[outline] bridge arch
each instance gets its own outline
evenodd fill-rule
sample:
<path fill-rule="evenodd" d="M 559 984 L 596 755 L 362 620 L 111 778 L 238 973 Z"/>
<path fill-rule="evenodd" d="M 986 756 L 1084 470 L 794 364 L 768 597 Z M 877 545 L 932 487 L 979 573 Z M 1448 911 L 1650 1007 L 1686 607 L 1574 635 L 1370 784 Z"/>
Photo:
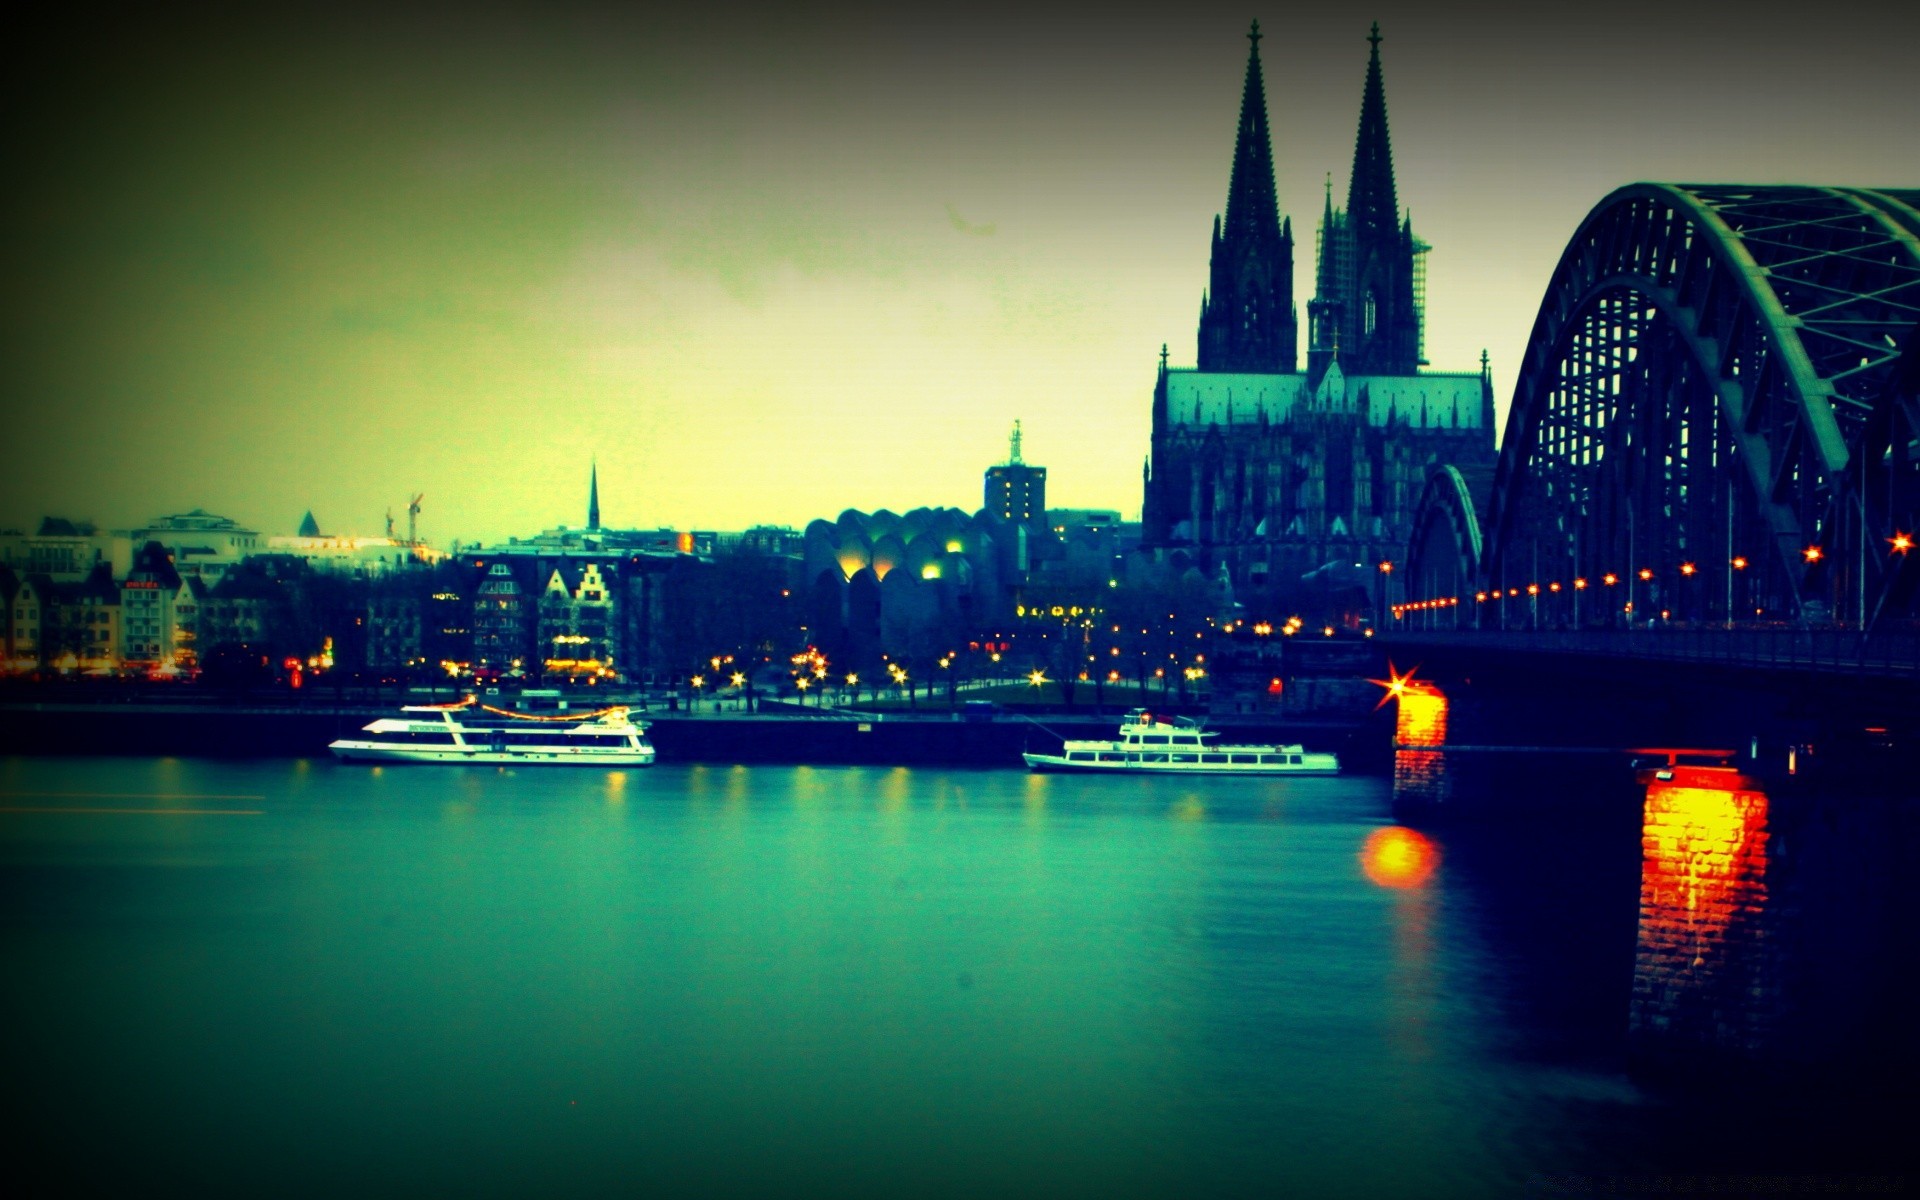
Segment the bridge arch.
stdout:
<path fill-rule="evenodd" d="M 1914 427 L 1900 363 L 1920 319 L 1920 192 L 1828 187 L 1697 186 L 1641 183 L 1618 189 L 1594 208 L 1573 236 L 1551 278 L 1519 371 L 1494 480 L 1482 576 L 1489 591 L 1524 601 L 1493 606 L 1495 624 L 1541 624 L 1547 588 L 1587 580 L 1588 602 L 1579 624 L 1620 623 L 1652 616 L 1703 623 L 1831 616 L 1864 624 L 1893 594 L 1905 557 L 1888 544 L 1915 525 L 1914 454 L 1900 433 Z"/>
<path fill-rule="evenodd" d="M 1480 523 L 1467 482 L 1455 467 L 1445 464 L 1431 472 L 1418 504 L 1407 552 L 1406 593 L 1409 604 L 1423 606 L 1401 615 L 1414 617 L 1421 627 L 1456 628 L 1472 625 L 1478 616 L 1473 598 L 1480 574 L 1483 549 Z"/>

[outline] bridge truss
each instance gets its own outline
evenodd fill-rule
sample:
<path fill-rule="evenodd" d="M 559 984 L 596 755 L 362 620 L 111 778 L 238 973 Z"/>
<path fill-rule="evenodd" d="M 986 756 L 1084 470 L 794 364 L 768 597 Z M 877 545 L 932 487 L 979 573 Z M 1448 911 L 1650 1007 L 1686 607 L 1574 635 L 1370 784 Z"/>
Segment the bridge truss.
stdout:
<path fill-rule="evenodd" d="M 1610 194 L 1587 216 L 1555 269 L 1522 362 L 1496 473 L 1478 576 L 1485 600 L 1458 615 L 1484 627 L 1626 624 L 1653 617 L 1698 624 L 1793 620 L 1866 627 L 1883 618 L 1912 616 L 1920 564 L 1920 477 L 1920 190 L 1636 184 Z M 1412 547 L 1415 597 L 1459 571 L 1437 566 L 1436 519 L 1422 524 L 1428 544 Z"/>

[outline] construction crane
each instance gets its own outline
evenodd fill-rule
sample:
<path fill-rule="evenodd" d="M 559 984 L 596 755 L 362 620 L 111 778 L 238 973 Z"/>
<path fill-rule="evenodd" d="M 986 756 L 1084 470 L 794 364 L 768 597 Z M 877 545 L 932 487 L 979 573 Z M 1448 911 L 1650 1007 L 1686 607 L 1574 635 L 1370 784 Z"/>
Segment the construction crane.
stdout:
<path fill-rule="evenodd" d="M 417 546 L 417 517 L 421 510 L 421 503 L 424 497 L 424 493 L 414 494 L 408 505 L 408 544 Z"/>

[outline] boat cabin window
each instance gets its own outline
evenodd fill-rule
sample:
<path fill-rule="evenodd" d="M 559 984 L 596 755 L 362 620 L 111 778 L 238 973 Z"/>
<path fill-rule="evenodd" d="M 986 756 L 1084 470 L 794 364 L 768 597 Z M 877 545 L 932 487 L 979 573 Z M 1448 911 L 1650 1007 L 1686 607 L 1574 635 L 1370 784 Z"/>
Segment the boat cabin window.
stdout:
<path fill-rule="evenodd" d="M 453 737 L 450 731 L 435 731 L 416 729 L 412 730 L 386 732 L 379 735 L 377 740 L 385 742 L 396 743 L 430 745 L 453 745 Z"/>
<path fill-rule="evenodd" d="M 1144 744 L 1155 745 L 1168 745 L 1170 740 L 1169 735 L 1159 734 L 1157 735 L 1146 735 L 1141 739 Z"/>

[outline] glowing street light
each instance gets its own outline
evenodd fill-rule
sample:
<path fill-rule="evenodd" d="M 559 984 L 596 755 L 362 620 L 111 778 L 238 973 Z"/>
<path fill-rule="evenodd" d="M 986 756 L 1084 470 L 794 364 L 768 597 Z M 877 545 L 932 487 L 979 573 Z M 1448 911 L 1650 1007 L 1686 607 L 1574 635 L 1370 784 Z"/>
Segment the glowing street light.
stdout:
<path fill-rule="evenodd" d="M 1028 678 L 1029 685 L 1037 688 L 1047 682 L 1044 669 L 1035 669 L 1029 673 Z"/>
<path fill-rule="evenodd" d="M 1905 555 L 1913 548 L 1914 542 L 1913 536 L 1905 532 L 1896 531 L 1894 537 L 1888 539 L 1895 553 Z"/>
<path fill-rule="evenodd" d="M 1690 577 L 1696 573 L 1697 567 L 1693 562 L 1684 562 L 1679 568 L 1682 575 Z"/>
<path fill-rule="evenodd" d="M 1637 576 L 1642 582 L 1649 581 L 1653 578 L 1654 573 L 1651 568 L 1642 567 L 1638 570 Z"/>
<path fill-rule="evenodd" d="M 1802 550 L 1803 558 L 1809 564 L 1817 562 L 1821 560 L 1823 556 L 1823 551 L 1821 547 L 1817 545 L 1811 545 Z"/>
<path fill-rule="evenodd" d="M 1603 575 L 1602 581 L 1605 586 L 1612 587 L 1617 585 L 1618 581 L 1618 577 L 1616 573 L 1608 572 Z"/>
<path fill-rule="evenodd" d="M 742 687 L 746 681 L 746 675 L 742 672 L 735 671 L 730 677 L 730 685 L 736 688 Z"/>

